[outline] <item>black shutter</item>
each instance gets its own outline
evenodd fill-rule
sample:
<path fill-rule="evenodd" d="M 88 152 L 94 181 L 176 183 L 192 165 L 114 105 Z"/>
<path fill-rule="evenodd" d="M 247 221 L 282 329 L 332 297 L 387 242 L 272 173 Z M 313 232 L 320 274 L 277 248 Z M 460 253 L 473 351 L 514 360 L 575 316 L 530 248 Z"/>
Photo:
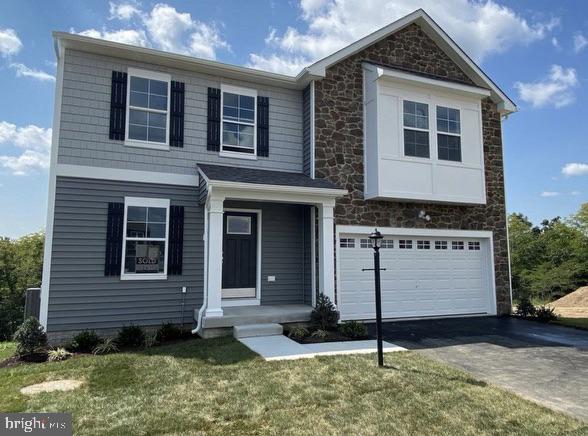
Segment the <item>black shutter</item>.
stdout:
<path fill-rule="evenodd" d="M 105 263 L 104 276 L 118 276 L 121 272 L 122 250 L 124 211 L 124 203 L 108 203 L 108 210 L 107 231 L 106 240 Z"/>
<path fill-rule="evenodd" d="M 221 107 L 220 109 L 221 98 L 220 89 L 212 88 L 208 88 L 208 111 L 207 134 L 207 149 L 213 151 L 220 151 L 220 119 Z"/>
<path fill-rule="evenodd" d="M 269 157 L 269 97 L 258 97 L 257 100 L 257 156 Z"/>
<path fill-rule="evenodd" d="M 168 255 L 168 262 L 167 271 L 168 275 L 182 275 L 183 251 L 184 216 L 184 206 L 170 206 L 169 232 Z"/>
<path fill-rule="evenodd" d="M 171 84 L 170 118 L 170 127 L 169 138 L 171 147 L 183 147 L 184 139 L 184 90 L 185 86 L 184 83 L 172 81 Z"/>
<path fill-rule="evenodd" d="M 110 119 L 110 123 L 109 138 L 113 140 L 125 140 L 125 134 L 126 109 L 127 87 L 127 73 L 114 71 L 112 73 L 111 96 Z"/>

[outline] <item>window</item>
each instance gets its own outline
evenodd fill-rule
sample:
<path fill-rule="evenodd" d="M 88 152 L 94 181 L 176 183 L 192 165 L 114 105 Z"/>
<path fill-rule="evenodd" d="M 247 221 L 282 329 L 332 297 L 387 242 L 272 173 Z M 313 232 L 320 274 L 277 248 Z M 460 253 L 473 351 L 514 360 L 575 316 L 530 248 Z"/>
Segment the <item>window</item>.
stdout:
<path fill-rule="evenodd" d="M 131 142 L 150 144 L 158 148 L 167 148 L 168 138 L 170 87 L 170 76 L 165 74 L 129 69 L 128 74 L 128 94 L 126 139 Z"/>
<path fill-rule="evenodd" d="M 124 260 L 122 267 L 121 279 L 165 279 L 167 275 L 167 255 L 169 211 L 169 200 L 163 199 L 125 197 L 125 216 L 123 246 Z"/>
<path fill-rule="evenodd" d="M 404 150 L 405 156 L 409 156 L 426 158 L 430 158 L 429 141 L 429 120 L 428 105 L 423 103 L 414 102 L 405 100 L 403 104 L 404 145 Z"/>
<path fill-rule="evenodd" d="M 469 250 L 478 251 L 480 250 L 480 242 L 476 241 L 469 241 L 468 244 L 468 248 Z"/>
<path fill-rule="evenodd" d="M 252 90 L 227 86 L 222 86 L 222 151 L 232 153 L 242 153 L 254 157 L 256 150 L 256 92 Z"/>
<path fill-rule="evenodd" d="M 464 241 L 452 241 L 452 249 L 455 250 L 464 250 Z"/>
<path fill-rule="evenodd" d="M 227 215 L 227 234 L 246 235 L 251 235 L 251 217 L 246 216 Z"/>
<path fill-rule="evenodd" d="M 360 248 L 371 248 L 371 243 L 369 239 L 360 239 Z"/>
<path fill-rule="evenodd" d="M 355 248 L 355 239 L 351 238 L 341 238 L 340 241 L 340 247 L 343 248 Z"/>
<path fill-rule="evenodd" d="M 448 249 L 448 245 L 447 241 L 435 241 L 435 249 L 438 250 L 446 250 Z"/>
<path fill-rule="evenodd" d="M 437 126 L 438 158 L 441 160 L 445 160 L 461 162 L 460 110 L 441 106 L 437 106 Z"/>
<path fill-rule="evenodd" d="M 422 249 L 429 250 L 430 248 L 430 241 L 426 240 L 417 240 L 417 249 Z"/>
<path fill-rule="evenodd" d="M 399 240 L 399 248 L 402 249 L 412 249 L 412 240 Z"/>
<path fill-rule="evenodd" d="M 381 248 L 388 249 L 393 249 L 394 247 L 394 240 L 390 239 L 383 239 L 381 244 Z"/>

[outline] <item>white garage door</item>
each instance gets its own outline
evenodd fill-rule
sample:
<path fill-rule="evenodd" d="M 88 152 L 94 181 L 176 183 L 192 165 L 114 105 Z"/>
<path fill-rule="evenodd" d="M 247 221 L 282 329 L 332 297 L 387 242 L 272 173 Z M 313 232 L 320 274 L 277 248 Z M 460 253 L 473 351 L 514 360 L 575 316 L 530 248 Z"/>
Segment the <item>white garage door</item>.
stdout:
<path fill-rule="evenodd" d="M 381 250 L 381 268 L 387 269 L 381 272 L 382 310 L 383 318 L 401 318 L 458 315 L 489 314 L 495 313 L 490 261 L 490 241 L 486 239 L 441 237 L 385 236 Z M 342 320 L 375 318 L 374 289 L 374 271 L 361 271 L 365 268 L 373 268 L 373 250 L 365 235 L 341 234 L 339 240 L 338 277 L 338 305 Z"/>

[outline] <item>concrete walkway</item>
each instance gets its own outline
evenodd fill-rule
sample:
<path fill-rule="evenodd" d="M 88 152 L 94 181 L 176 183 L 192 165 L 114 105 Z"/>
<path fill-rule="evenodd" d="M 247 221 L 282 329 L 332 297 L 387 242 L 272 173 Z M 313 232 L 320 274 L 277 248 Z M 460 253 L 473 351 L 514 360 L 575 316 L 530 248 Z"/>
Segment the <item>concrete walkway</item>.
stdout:
<path fill-rule="evenodd" d="M 566 413 L 588 422 L 588 332 L 569 328 L 510 318 L 494 318 L 472 318 L 394 322 L 385 323 L 383 331 L 385 339 L 467 371 L 477 378 L 506 388 L 524 397 L 546 406 Z"/>
<path fill-rule="evenodd" d="M 317 356 L 376 353 L 376 340 L 332 342 L 319 343 L 315 344 L 301 344 L 283 335 L 275 335 L 273 336 L 262 336 L 237 339 L 242 343 L 268 361 L 275 360 L 288 360 L 306 358 L 312 358 Z M 384 352 L 402 351 L 406 349 L 384 341 Z"/>

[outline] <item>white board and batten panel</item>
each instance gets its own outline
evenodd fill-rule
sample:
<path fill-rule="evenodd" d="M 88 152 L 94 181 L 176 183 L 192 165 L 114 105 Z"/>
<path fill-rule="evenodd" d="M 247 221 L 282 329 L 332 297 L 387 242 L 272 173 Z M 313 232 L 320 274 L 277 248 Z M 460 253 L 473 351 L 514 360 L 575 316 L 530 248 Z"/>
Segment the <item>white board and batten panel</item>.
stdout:
<path fill-rule="evenodd" d="M 378 75 L 372 71 L 364 70 L 364 80 L 366 100 L 364 113 L 366 129 L 364 141 L 365 172 L 366 176 L 365 191 L 366 199 L 416 200 L 472 204 L 486 204 L 481 111 L 481 96 L 417 83 L 413 84 Z M 406 100 L 427 104 L 429 109 L 429 158 L 404 156 L 403 102 Z M 438 159 L 436 106 L 458 109 L 460 114 L 461 162 Z"/>
<path fill-rule="evenodd" d="M 381 267 L 386 269 L 381 272 L 382 306 L 384 319 L 392 319 L 496 314 L 492 252 L 492 238 L 484 232 L 473 232 L 459 233 L 448 231 L 402 234 L 391 231 L 384 231 L 386 241 L 381 249 Z M 371 320 L 375 318 L 374 271 L 361 271 L 373 267 L 373 250 L 366 241 L 369 230 L 361 233 L 345 233 L 345 228 L 338 232 L 337 263 L 337 304 L 342 320 Z"/>

